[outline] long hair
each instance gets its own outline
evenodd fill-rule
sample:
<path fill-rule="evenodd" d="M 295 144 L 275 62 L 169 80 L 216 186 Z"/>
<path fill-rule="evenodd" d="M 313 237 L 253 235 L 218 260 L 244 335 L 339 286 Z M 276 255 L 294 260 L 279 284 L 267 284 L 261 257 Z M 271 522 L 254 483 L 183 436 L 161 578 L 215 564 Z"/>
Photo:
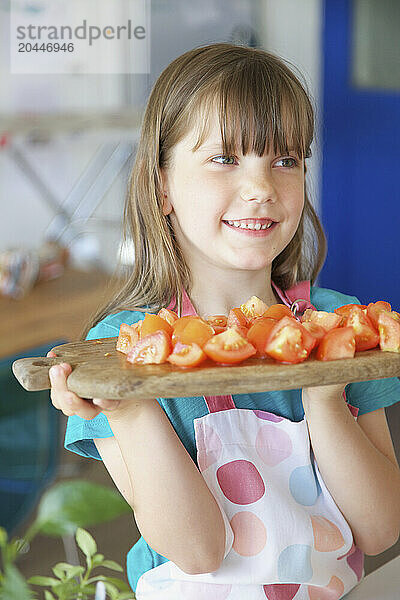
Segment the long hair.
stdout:
<path fill-rule="evenodd" d="M 208 131 L 208 116 L 213 108 L 218 110 L 224 154 L 232 154 L 240 140 L 243 154 L 254 151 L 260 157 L 272 146 L 273 150 L 286 153 L 291 149 L 304 158 L 309 157 L 314 131 L 314 110 L 305 88 L 283 60 L 263 50 L 227 43 L 218 43 L 195 48 L 176 58 L 160 75 L 153 87 L 144 114 L 139 145 L 129 182 L 124 211 L 123 242 L 133 240 L 135 256 L 134 265 L 128 274 L 118 264 L 110 285 L 110 298 L 93 316 L 83 332 L 83 339 L 88 330 L 106 316 L 121 310 L 138 310 L 155 313 L 175 299 L 174 307 L 180 317 L 182 302 L 182 286 L 190 296 L 192 282 L 189 269 L 174 233 L 169 215 L 163 215 L 163 193 L 160 169 L 170 166 L 173 147 L 193 129 L 194 123 L 200 123 L 195 149 L 201 145 Z M 281 289 L 287 289 L 300 280 L 309 279 L 313 284 L 324 262 L 326 253 L 326 240 L 322 227 L 305 191 L 304 208 L 296 233 L 288 245 L 272 262 L 271 278 Z"/>

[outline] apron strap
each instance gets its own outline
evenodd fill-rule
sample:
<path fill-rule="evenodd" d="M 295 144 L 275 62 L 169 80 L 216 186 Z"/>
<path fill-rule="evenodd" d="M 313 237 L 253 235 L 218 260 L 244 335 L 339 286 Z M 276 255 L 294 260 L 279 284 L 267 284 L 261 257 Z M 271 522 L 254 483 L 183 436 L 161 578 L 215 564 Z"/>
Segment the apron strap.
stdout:
<path fill-rule="evenodd" d="M 310 281 L 307 280 L 299 282 L 287 290 L 281 290 L 271 279 L 271 284 L 283 303 L 296 313 L 304 313 L 305 310 L 309 308 L 316 310 L 315 306 L 312 305 L 310 301 Z"/>
<path fill-rule="evenodd" d="M 228 410 L 236 408 L 233 399 L 232 395 L 222 395 L 220 396 L 203 396 L 206 403 L 208 409 L 210 413 Z"/>

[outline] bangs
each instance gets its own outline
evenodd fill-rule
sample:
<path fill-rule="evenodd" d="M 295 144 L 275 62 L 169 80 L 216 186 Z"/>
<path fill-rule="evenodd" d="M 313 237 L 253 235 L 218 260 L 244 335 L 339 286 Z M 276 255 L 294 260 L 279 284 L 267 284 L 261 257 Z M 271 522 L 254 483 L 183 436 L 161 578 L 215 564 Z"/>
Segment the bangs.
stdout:
<path fill-rule="evenodd" d="M 235 64 L 233 70 L 225 70 L 197 95 L 197 106 L 192 106 L 193 113 L 198 115 L 197 124 L 198 137 L 192 151 L 196 151 L 208 137 L 210 126 L 210 115 L 218 114 L 223 152 L 228 155 L 237 153 L 246 154 L 253 153 L 261 157 L 264 153 L 287 154 L 292 150 L 301 158 L 307 158 L 311 156 L 310 148 L 313 136 L 313 109 L 306 93 L 299 81 L 281 64 L 271 66 L 264 61 L 256 60 L 246 60 L 239 64 Z"/>

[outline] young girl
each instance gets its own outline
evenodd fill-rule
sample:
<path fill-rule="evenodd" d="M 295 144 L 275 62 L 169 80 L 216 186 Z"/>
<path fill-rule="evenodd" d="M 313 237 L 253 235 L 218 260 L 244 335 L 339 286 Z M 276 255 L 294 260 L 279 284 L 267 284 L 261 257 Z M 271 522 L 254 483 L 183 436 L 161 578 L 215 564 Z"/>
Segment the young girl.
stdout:
<path fill-rule="evenodd" d="M 222 600 L 336 600 L 343 597 L 363 577 L 363 555 L 376 555 L 395 543 L 400 531 L 400 476 L 383 408 L 400 400 L 400 382 L 392 379 L 282 391 L 221 396 L 116 401 L 104 399 L 83 400 L 67 390 L 66 380 L 72 368 L 67 364 L 50 369 L 53 404 L 69 416 L 65 447 L 82 455 L 102 459 L 119 490 L 131 506 L 142 536 L 128 554 L 128 579 L 139 600 L 217 599 Z M 97 315 L 86 339 L 117 337 L 121 322 L 132 324 L 165 306 L 177 311 L 179 316 L 226 314 L 255 294 L 268 305 L 302 299 L 301 306 L 330 311 L 344 304 L 360 302 L 355 297 L 312 286 L 325 257 L 325 237 L 306 194 L 305 175 L 313 134 L 313 110 L 303 86 L 282 60 L 262 50 L 220 43 L 191 50 L 173 61 L 159 77 L 150 95 L 125 210 L 126 231 L 135 243 L 135 265 L 118 295 Z"/>

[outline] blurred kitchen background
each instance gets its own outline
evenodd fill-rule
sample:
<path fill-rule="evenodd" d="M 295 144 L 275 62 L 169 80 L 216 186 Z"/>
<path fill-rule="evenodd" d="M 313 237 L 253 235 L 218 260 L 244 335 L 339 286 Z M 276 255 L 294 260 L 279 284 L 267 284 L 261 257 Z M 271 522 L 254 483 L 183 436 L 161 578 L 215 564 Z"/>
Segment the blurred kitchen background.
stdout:
<path fill-rule="evenodd" d="M 9 366 L 17 357 L 43 355 L 56 344 L 78 339 L 85 322 L 107 292 L 107 283 L 120 255 L 128 270 L 135 259 L 130 245 L 121 245 L 122 210 L 128 177 L 135 154 L 143 109 L 154 81 L 169 62 L 194 46 L 220 41 L 230 41 L 264 48 L 285 58 L 301 73 L 315 103 L 317 128 L 307 175 L 311 198 L 325 226 L 330 250 L 318 284 L 358 296 L 361 302 L 387 300 L 400 311 L 400 183 L 400 2 L 394 0 L 148 0 L 151 26 L 151 68 L 149 74 L 80 74 L 79 69 L 67 75 L 10 74 L 9 55 L 10 22 L 9 1 L 0 0 L 0 303 L 0 494 L 0 524 L 16 535 L 21 534 L 33 519 L 38 498 L 52 483 L 74 477 L 114 486 L 101 462 L 78 457 L 62 449 L 65 418 L 48 405 L 48 392 L 38 394 L 35 400 L 14 381 Z M 101 553 L 125 565 L 125 554 L 139 536 L 132 516 L 92 528 Z M 50 566 L 74 552 L 58 540 L 43 537 L 35 539 L 30 550 L 18 563 L 23 574 L 51 574 Z M 380 555 L 366 558 L 367 573 L 400 553 L 400 544 Z M 54 0 L 18 0 L 18 10 L 34 15 Z M 386 411 L 398 454 L 400 433 L 398 406 Z M 128 0 L 112 0 L 126 14 Z M 28 417 L 21 407 L 29 405 Z"/>

